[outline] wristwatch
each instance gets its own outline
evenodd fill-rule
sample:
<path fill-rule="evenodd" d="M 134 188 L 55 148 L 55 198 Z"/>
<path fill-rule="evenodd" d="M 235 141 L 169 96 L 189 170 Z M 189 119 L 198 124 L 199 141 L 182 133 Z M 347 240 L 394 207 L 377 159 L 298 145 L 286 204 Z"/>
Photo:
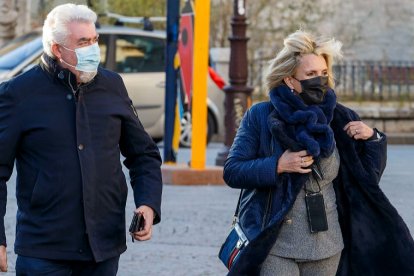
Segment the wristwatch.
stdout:
<path fill-rule="evenodd" d="M 375 128 L 373 128 L 374 132 L 372 136 L 366 140 L 369 140 L 367 141 L 378 140 L 382 138 L 382 136 L 379 131 Z"/>

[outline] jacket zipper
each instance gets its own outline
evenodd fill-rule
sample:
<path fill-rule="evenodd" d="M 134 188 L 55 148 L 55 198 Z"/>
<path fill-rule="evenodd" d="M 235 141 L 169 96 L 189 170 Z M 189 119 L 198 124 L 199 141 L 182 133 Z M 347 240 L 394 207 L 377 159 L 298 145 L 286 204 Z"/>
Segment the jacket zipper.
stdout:
<path fill-rule="evenodd" d="M 269 188 L 269 193 L 268 197 L 267 204 L 264 215 L 262 223 L 262 230 L 263 230 L 268 220 L 270 210 L 272 201 L 272 188 Z M 271 154 L 274 154 L 274 140 L 272 135 L 271 144 Z"/>
<path fill-rule="evenodd" d="M 268 220 L 271 207 L 272 199 L 272 188 L 270 188 L 268 197 L 267 204 L 263 218 L 262 225 L 261 229 L 263 230 L 266 225 Z"/>
<path fill-rule="evenodd" d="M 232 269 L 231 268 L 235 260 L 238 256 L 240 252 L 243 248 L 249 244 L 249 242 L 247 238 L 238 224 L 236 224 L 235 223 L 234 228 L 239 238 L 237 243 L 235 247 L 231 253 L 227 264 L 228 269 Z"/>
<path fill-rule="evenodd" d="M 68 78 L 68 82 L 71 90 L 75 98 L 75 102 L 79 101 L 78 100 L 78 95 L 79 87 L 75 90 L 72 85 L 71 82 L 71 75 L 69 74 Z"/>
<path fill-rule="evenodd" d="M 235 248 L 233 252 L 231 254 L 229 258 L 229 260 L 227 264 L 227 268 L 230 270 L 232 266 L 234 261 L 238 255 L 240 251 L 240 249 L 236 248 Z"/>

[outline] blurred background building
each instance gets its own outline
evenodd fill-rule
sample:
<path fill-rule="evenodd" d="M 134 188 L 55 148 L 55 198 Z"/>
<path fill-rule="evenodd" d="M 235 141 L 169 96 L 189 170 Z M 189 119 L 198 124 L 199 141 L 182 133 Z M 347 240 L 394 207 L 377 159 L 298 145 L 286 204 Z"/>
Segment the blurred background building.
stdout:
<path fill-rule="evenodd" d="M 323 33 L 334 36 L 344 43 L 345 58 L 350 59 L 391 60 L 410 60 L 414 59 L 414 30 L 414 0 L 372 0 L 364 1 L 352 0 L 348 1 L 334 0 L 317 0 L 313 1 L 301 0 L 256 0 L 247 2 L 247 14 L 249 21 L 250 55 L 257 55 L 261 51 L 263 55 L 271 55 L 281 47 L 282 39 L 287 34 L 299 28 Z M 84 0 L 0 0 L 2 14 L 10 14 L 14 12 L 19 15 L 15 18 L 16 22 L 15 35 L 20 35 L 34 27 L 41 26 L 45 16 L 54 6 L 68 2 L 86 4 L 90 4 L 94 10 L 101 13 L 109 8 L 113 12 L 139 16 L 160 16 L 165 15 L 166 0 L 153 1 L 149 0 L 92 0 L 88 1 Z M 211 12 L 211 47 L 228 47 L 229 25 L 233 1 L 229 0 L 213 0 Z M 2 6 L 10 6 L 10 11 Z M 0 18 L 0 25 L 4 26 L 3 22 Z M 159 14 L 149 14 L 155 12 Z"/>
<path fill-rule="evenodd" d="M 405 125 L 413 124 L 409 130 L 414 132 L 414 51 L 414 0 L 369 0 L 365 1 L 351 0 L 347 1 L 337 0 L 257 0 L 251 1 L 247 0 L 246 10 L 249 25 L 247 35 L 250 39 L 248 43 L 248 66 L 249 74 L 248 85 L 254 88 L 253 99 L 258 101 L 267 99 L 267 93 L 264 83 L 265 70 L 269 61 L 283 45 L 283 39 L 288 34 L 300 28 L 306 30 L 331 36 L 343 42 L 344 59 L 335 66 L 336 82 L 336 92 L 340 100 L 353 101 L 358 103 L 373 102 L 392 106 L 388 121 L 396 117 L 407 119 Z M 166 16 L 166 0 L 90 0 L 86 1 L 42 0 L 0 0 L 0 44 L 7 40 L 41 26 L 46 15 L 54 6 L 67 2 L 87 4 L 100 14 L 108 11 L 129 16 Z M 211 10 L 210 43 L 212 63 L 224 79 L 228 80 L 228 73 L 230 24 L 234 0 L 211 0 Z M 367 113 L 363 110 L 359 113 L 368 118 L 381 116 L 376 110 Z M 187 0 L 181 0 L 182 4 Z"/>

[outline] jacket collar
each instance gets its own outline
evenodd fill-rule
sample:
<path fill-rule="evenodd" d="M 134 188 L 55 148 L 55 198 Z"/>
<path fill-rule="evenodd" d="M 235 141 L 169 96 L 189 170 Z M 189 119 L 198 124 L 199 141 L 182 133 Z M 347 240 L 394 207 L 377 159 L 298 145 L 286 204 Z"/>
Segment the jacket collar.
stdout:
<path fill-rule="evenodd" d="M 44 53 L 41 57 L 41 61 L 40 65 L 44 71 L 46 71 L 53 79 L 57 80 L 62 83 L 69 86 L 74 90 L 76 90 L 78 86 L 76 79 L 76 76 L 70 71 L 69 70 L 62 67 L 56 62 L 56 60 Z"/>
<path fill-rule="evenodd" d="M 65 85 L 70 87 L 73 91 L 75 94 L 75 92 L 80 86 L 85 87 L 87 87 L 94 82 L 97 77 L 96 75 L 95 78 L 89 82 L 84 84 L 78 85 L 75 74 L 74 74 L 69 70 L 60 66 L 56 61 L 56 60 L 44 53 L 41 57 L 41 60 L 40 65 L 44 71 L 46 71 L 53 79 L 58 81 Z"/>

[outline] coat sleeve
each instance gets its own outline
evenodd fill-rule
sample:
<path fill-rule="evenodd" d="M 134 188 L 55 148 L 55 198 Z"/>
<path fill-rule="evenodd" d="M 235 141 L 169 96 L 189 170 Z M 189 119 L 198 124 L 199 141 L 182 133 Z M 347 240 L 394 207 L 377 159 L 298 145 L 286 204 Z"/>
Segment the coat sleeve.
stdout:
<path fill-rule="evenodd" d="M 20 124 L 18 120 L 18 113 L 16 101 L 13 95 L 9 82 L 6 82 L 0 85 L 0 245 L 6 245 L 6 240 L 4 222 L 4 217 L 6 212 L 7 194 L 7 188 L 6 183 L 10 178 L 13 171 L 16 150 L 19 138 L 19 134 Z"/>
<path fill-rule="evenodd" d="M 387 156 L 387 136 L 383 133 L 379 132 L 381 136 L 381 138 L 375 140 L 365 141 L 364 153 L 361 158 L 363 163 L 373 168 L 377 177 L 380 179 L 384 171 L 386 166 Z"/>
<path fill-rule="evenodd" d="M 120 146 L 121 153 L 125 157 L 124 164 L 129 170 L 130 177 L 134 195 L 134 200 L 137 207 L 144 205 L 151 207 L 155 213 L 154 224 L 160 222 L 161 216 L 161 198 L 162 194 L 161 159 L 159 151 L 157 146 L 152 139 L 146 132 L 140 121 L 133 105 L 127 94 L 126 89 L 121 79 L 121 94 L 124 99 L 127 115 L 123 118 L 121 131 Z"/>
<path fill-rule="evenodd" d="M 358 154 L 362 163 L 364 167 L 372 169 L 379 182 L 379 178 L 380 179 L 386 166 L 387 156 L 387 139 L 384 133 L 379 132 L 381 138 L 373 140 L 366 140 L 364 141 L 360 140 L 356 142 L 360 145 L 359 149 Z M 357 113 L 353 110 L 349 109 L 351 120 L 356 121 L 361 121 L 361 119 Z"/>
<path fill-rule="evenodd" d="M 342 130 L 343 126 L 339 126 L 343 136 L 350 140 L 354 143 L 356 151 L 362 165 L 366 171 L 372 172 L 372 176 L 375 176 L 377 180 L 376 183 L 378 183 L 386 166 L 387 156 L 387 139 L 385 134 L 380 132 L 381 138 L 373 140 L 354 140 L 349 138 Z M 362 121 L 358 114 L 354 111 L 350 109 L 343 106 L 340 106 L 342 113 L 346 114 L 345 118 L 343 122 L 344 125 L 350 121 Z"/>
<path fill-rule="evenodd" d="M 230 187 L 246 189 L 253 188 L 263 188 L 277 185 L 278 179 L 276 170 L 277 166 L 277 158 L 275 155 L 269 156 L 258 156 L 258 150 L 263 142 L 271 143 L 271 141 L 265 138 L 261 139 L 260 132 L 262 128 L 267 126 L 260 125 L 260 120 L 255 120 L 255 112 L 259 114 L 261 110 L 252 108 L 246 112 L 242 120 L 224 166 L 223 178 Z"/>

